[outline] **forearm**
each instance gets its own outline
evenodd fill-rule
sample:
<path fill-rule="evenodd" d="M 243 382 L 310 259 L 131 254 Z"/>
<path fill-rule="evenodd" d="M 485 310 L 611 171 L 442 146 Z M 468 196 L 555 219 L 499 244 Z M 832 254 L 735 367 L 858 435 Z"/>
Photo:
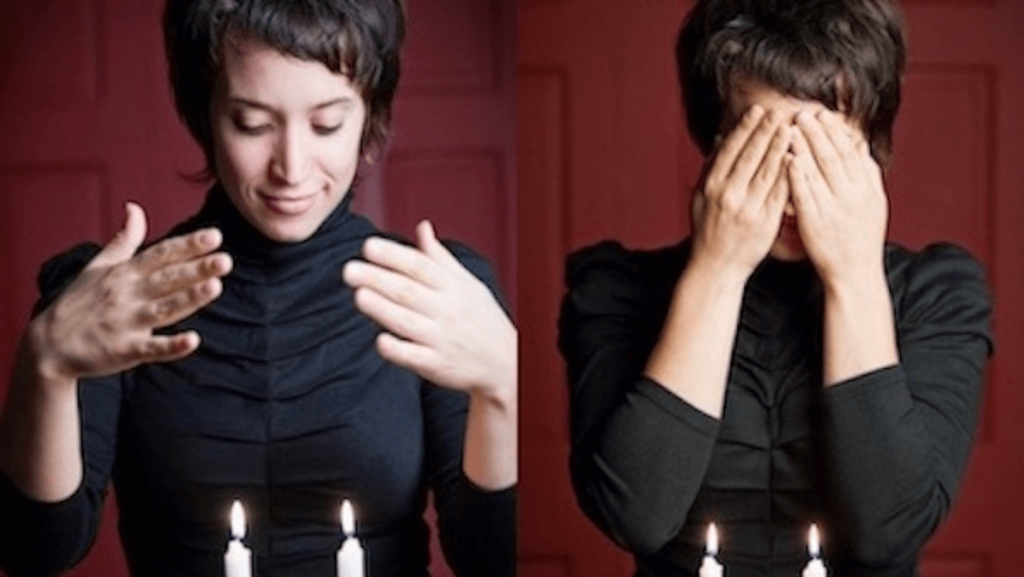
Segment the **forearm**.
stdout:
<path fill-rule="evenodd" d="M 694 407 L 713 418 L 721 419 L 732 350 L 737 328 L 746 275 L 694 259 L 684 271 L 677 286 L 661 336 L 646 365 L 645 374 Z"/>
<path fill-rule="evenodd" d="M 878 265 L 860 274 L 851 274 L 848 279 L 824 283 L 825 292 L 824 305 L 824 343 L 823 378 L 825 386 L 831 386 L 878 369 L 899 363 L 891 298 L 883 266 L 879 260 Z"/>
<path fill-rule="evenodd" d="M 926 424 L 922 410 L 916 406 L 908 390 L 905 373 L 901 367 L 891 367 L 864 375 L 841 386 L 828 389 L 823 399 L 822 435 L 828 448 L 830 499 L 841 518 L 844 544 L 857 559 L 867 563 L 886 564 L 916 553 L 948 512 L 955 494 L 958 476 L 962 471 L 970 438 L 950 438 L 942 448 L 936 445 L 939 440 Z"/>
<path fill-rule="evenodd" d="M 700 489 L 713 450 L 719 422 L 678 398 L 672 392 L 648 379 L 641 378 L 626 394 L 600 428 L 587 438 L 574 441 L 571 463 L 572 478 L 580 504 L 589 517 L 617 543 L 635 553 L 650 554 L 660 549 L 679 532 Z"/>
<path fill-rule="evenodd" d="M 466 427 L 463 455 L 463 470 L 467 477 L 484 490 L 498 490 L 508 488 L 517 482 L 517 447 L 518 425 L 517 402 L 517 360 L 518 354 L 514 329 L 512 329 L 511 343 L 498 368 L 494 371 L 495 381 L 471 390 Z"/>
<path fill-rule="evenodd" d="M 27 496 L 40 502 L 57 502 L 69 498 L 82 483 L 83 471 L 77 392 L 77 382 L 47 370 L 30 327 L 21 340 L 10 385 L 8 397 L 0 421 L 0 468 L 17 488 Z"/>

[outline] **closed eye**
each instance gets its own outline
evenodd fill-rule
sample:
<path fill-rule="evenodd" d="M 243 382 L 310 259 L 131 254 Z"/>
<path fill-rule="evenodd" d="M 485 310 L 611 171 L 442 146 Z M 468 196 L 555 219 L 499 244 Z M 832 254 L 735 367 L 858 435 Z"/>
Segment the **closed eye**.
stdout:
<path fill-rule="evenodd" d="M 314 131 L 319 135 L 325 136 L 335 133 L 342 128 L 343 124 L 339 124 L 332 126 L 314 126 Z"/>
<path fill-rule="evenodd" d="M 263 134 L 272 130 L 272 126 L 270 124 L 252 125 L 248 125 L 244 123 L 236 121 L 234 124 L 236 129 L 240 132 L 246 135 L 255 136 Z"/>

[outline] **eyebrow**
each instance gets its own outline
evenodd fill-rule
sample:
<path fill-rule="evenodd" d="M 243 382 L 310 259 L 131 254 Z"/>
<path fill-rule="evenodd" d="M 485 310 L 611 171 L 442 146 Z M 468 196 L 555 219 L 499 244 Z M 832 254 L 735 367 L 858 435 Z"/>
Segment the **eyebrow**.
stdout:
<path fill-rule="evenodd" d="M 277 111 L 269 105 L 253 100 L 240 97 L 229 97 L 228 101 L 232 103 L 238 104 L 272 113 Z M 342 97 L 334 99 L 314 105 L 310 110 L 320 110 L 334 106 L 341 105 L 347 108 L 351 107 L 354 103 L 354 99 L 350 97 Z"/>

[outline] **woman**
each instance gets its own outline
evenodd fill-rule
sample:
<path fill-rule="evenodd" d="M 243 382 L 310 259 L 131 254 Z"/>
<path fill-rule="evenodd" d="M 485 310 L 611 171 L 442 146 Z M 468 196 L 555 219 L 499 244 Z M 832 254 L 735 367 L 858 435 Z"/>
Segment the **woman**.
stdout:
<path fill-rule="evenodd" d="M 919 551 L 950 509 L 966 464 L 977 422 L 983 367 L 992 345 L 988 325 L 991 307 L 980 265 L 962 250 L 945 243 L 915 253 L 885 242 L 887 203 L 880 165 L 888 162 L 905 56 L 903 22 L 889 0 L 700 0 L 686 20 L 676 50 L 689 131 L 708 159 L 692 205 L 693 235 L 676 246 L 654 251 L 632 251 L 608 241 L 570 256 L 560 338 L 572 386 L 572 476 L 580 506 L 605 533 L 635 555 L 638 575 L 697 575 L 709 523 L 716 523 L 722 535 L 720 559 L 728 576 L 798 574 L 807 562 L 808 527 L 815 522 L 825 535 L 825 561 L 832 575 L 915 575 Z"/>
<path fill-rule="evenodd" d="M 325 0 L 319 2 L 170 0 L 163 19 L 177 110 L 204 151 L 213 185 L 201 210 L 161 241 L 139 251 L 146 229 L 142 208 L 129 203 L 125 228 L 104 247 L 82 245 L 48 263 L 40 276 L 42 297 L 23 336 L 0 430 L 0 565 L 13 575 L 50 574 L 74 564 L 91 545 L 108 482 L 117 488 L 122 539 L 132 575 L 222 575 L 230 505 L 237 497 L 245 507 L 256 575 L 331 575 L 340 540 L 339 507 L 343 498 L 353 502 L 369 575 L 424 575 L 428 561 L 428 530 L 422 517 L 428 489 L 432 491 L 448 563 L 461 575 L 511 575 L 514 550 L 516 331 L 493 295 L 494 281 L 486 262 L 462 246 L 440 244 L 428 222 L 418 226 L 416 247 L 381 238 L 371 223 L 349 211 L 359 155 L 383 144 L 399 73 L 399 49 L 405 31 L 401 2 Z"/>

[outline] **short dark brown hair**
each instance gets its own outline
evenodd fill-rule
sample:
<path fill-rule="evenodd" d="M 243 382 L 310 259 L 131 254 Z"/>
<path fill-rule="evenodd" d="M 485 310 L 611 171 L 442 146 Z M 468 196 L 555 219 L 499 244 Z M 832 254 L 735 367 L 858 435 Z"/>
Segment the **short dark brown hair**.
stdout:
<path fill-rule="evenodd" d="M 785 94 L 802 99 L 819 101 L 832 110 L 840 110 L 861 124 L 876 160 L 885 167 L 891 162 L 892 130 L 901 99 L 901 80 L 905 65 L 905 32 L 902 14 L 891 0 L 699 0 L 682 25 L 676 48 L 677 66 L 688 127 L 692 137 L 705 156 L 711 151 L 728 105 L 733 81 L 756 80 Z"/>
<path fill-rule="evenodd" d="M 361 150 L 383 145 L 386 140 L 391 116 L 391 109 L 400 74 L 400 50 L 405 33 L 403 0 L 167 0 L 163 23 L 169 70 L 177 111 L 205 154 L 206 167 L 201 178 L 212 178 L 215 174 L 210 104 L 222 64 L 224 47 L 229 38 L 252 38 L 285 54 L 301 59 L 321 62 L 333 72 L 345 74 L 359 91 L 367 107 L 367 117 L 361 141 Z"/>

